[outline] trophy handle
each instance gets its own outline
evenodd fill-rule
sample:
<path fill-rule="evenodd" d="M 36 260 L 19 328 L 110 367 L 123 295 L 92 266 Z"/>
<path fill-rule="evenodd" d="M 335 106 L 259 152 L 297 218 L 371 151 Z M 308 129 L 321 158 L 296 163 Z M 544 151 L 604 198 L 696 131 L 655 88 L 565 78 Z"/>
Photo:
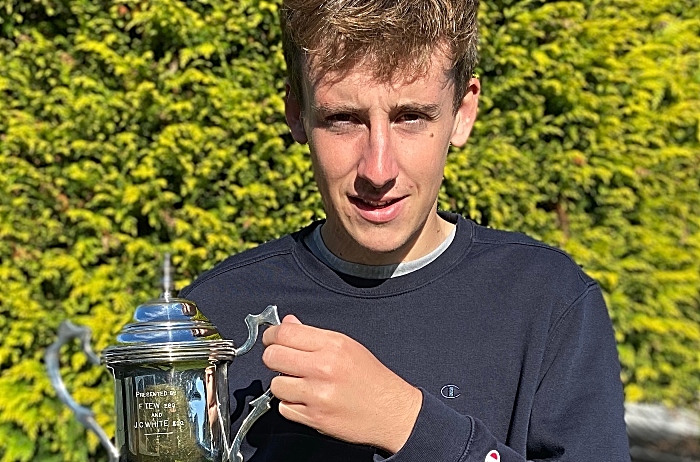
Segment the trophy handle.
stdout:
<path fill-rule="evenodd" d="M 76 325 L 66 319 L 59 327 L 57 340 L 48 347 L 45 353 L 45 364 L 52 386 L 56 390 L 59 400 L 69 407 L 82 425 L 96 434 L 102 444 L 106 449 L 109 455 L 110 462 L 118 462 L 119 452 L 105 432 L 94 418 L 94 413 L 88 408 L 80 405 L 75 401 L 67 390 L 60 374 L 59 355 L 61 346 L 76 337 L 80 340 L 82 349 L 92 364 L 99 365 L 101 360 L 93 351 L 90 344 L 91 330 L 86 327 Z"/>
<path fill-rule="evenodd" d="M 261 396 L 250 402 L 252 409 L 250 413 L 246 417 L 234 438 L 231 448 L 228 451 L 228 460 L 231 462 L 244 462 L 240 449 L 243 439 L 254 423 L 266 412 L 270 409 L 270 402 L 274 398 L 269 388 Z"/>
<path fill-rule="evenodd" d="M 259 326 L 264 325 L 279 325 L 280 321 L 276 305 L 268 305 L 264 311 L 257 315 L 248 314 L 245 319 L 248 329 L 249 336 L 245 343 L 240 347 L 234 350 L 235 356 L 240 356 L 248 352 L 253 346 L 257 340 Z"/>
<path fill-rule="evenodd" d="M 266 412 L 270 409 L 270 402 L 274 398 L 269 388 L 261 396 L 250 402 L 252 409 L 243 421 L 232 442 L 231 446 L 228 450 L 228 460 L 232 462 L 244 462 L 240 449 L 243 439 L 254 423 Z M 280 321 L 276 305 L 269 305 L 263 312 L 257 315 L 248 314 L 245 319 L 249 332 L 249 336 L 246 342 L 239 348 L 235 350 L 235 356 L 246 354 L 256 342 L 260 325 L 279 325 Z"/>

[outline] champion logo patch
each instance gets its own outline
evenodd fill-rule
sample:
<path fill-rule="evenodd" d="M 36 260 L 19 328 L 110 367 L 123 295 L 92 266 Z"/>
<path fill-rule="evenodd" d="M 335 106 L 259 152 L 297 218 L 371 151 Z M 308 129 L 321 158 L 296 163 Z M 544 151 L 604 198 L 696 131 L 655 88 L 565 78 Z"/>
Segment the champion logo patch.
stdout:
<path fill-rule="evenodd" d="M 487 455 L 485 459 L 485 462 L 500 462 L 501 458 L 499 452 L 495 450 L 491 450 Z"/>
<path fill-rule="evenodd" d="M 443 397 L 447 399 L 455 399 L 460 397 L 461 393 L 460 389 L 457 385 L 451 384 L 443 386 L 440 392 Z"/>

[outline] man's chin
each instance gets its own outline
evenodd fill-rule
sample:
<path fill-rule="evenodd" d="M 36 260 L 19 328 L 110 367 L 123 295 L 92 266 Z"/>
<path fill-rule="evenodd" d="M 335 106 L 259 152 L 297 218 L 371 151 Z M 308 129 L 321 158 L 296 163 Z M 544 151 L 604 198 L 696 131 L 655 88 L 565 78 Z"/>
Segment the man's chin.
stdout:
<path fill-rule="evenodd" d="M 404 261 L 410 249 L 406 249 L 405 242 L 398 242 L 391 240 L 370 239 L 357 240 L 358 248 L 355 256 L 350 256 L 350 260 L 354 260 L 360 263 L 370 265 L 382 265 L 397 264 Z"/>

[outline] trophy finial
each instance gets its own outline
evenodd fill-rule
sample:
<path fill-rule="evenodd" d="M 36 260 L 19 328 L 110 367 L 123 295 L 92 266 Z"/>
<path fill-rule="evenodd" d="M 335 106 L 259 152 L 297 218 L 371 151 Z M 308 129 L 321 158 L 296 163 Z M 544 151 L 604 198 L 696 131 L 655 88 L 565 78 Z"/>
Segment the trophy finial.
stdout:
<path fill-rule="evenodd" d="M 171 255 L 168 251 L 164 255 L 163 266 L 163 270 L 162 285 L 163 291 L 161 297 L 168 302 L 173 294 L 172 272 L 171 265 Z"/>
<path fill-rule="evenodd" d="M 145 349 L 149 344 L 153 350 L 163 350 L 165 355 L 171 355 L 173 348 L 180 348 L 184 345 L 196 352 L 202 350 L 209 356 L 209 347 L 212 341 L 221 341 L 222 339 L 217 329 L 201 312 L 194 301 L 177 297 L 177 292 L 174 288 L 173 268 L 171 262 L 171 252 L 163 253 L 162 273 L 160 282 L 162 291 L 159 298 L 149 300 L 136 307 L 132 322 L 124 326 L 117 335 L 118 345 L 108 347 L 103 352 L 103 357 L 108 364 L 126 361 L 131 362 L 134 354 L 148 356 L 149 360 L 156 359 L 152 350 L 145 355 Z M 163 347 L 164 343 L 170 346 Z"/>

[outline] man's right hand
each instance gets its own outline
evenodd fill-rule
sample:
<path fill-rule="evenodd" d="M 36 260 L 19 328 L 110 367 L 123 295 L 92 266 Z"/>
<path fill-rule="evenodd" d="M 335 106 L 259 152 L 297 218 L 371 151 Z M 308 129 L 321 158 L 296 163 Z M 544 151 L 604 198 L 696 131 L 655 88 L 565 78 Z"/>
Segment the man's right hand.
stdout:
<path fill-rule="evenodd" d="M 281 402 L 278 410 L 285 418 L 311 427 L 322 433 L 348 442 L 369 445 L 394 453 L 401 449 L 410 435 L 422 405 L 422 393 L 386 367 L 366 348 L 358 342 L 343 334 L 302 324 L 295 316 L 287 315 L 281 325 L 268 328 L 263 335 L 263 342 L 267 347 L 263 355 L 263 360 L 267 367 L 282 374 L 272 380 L 271 391 Z"/>

